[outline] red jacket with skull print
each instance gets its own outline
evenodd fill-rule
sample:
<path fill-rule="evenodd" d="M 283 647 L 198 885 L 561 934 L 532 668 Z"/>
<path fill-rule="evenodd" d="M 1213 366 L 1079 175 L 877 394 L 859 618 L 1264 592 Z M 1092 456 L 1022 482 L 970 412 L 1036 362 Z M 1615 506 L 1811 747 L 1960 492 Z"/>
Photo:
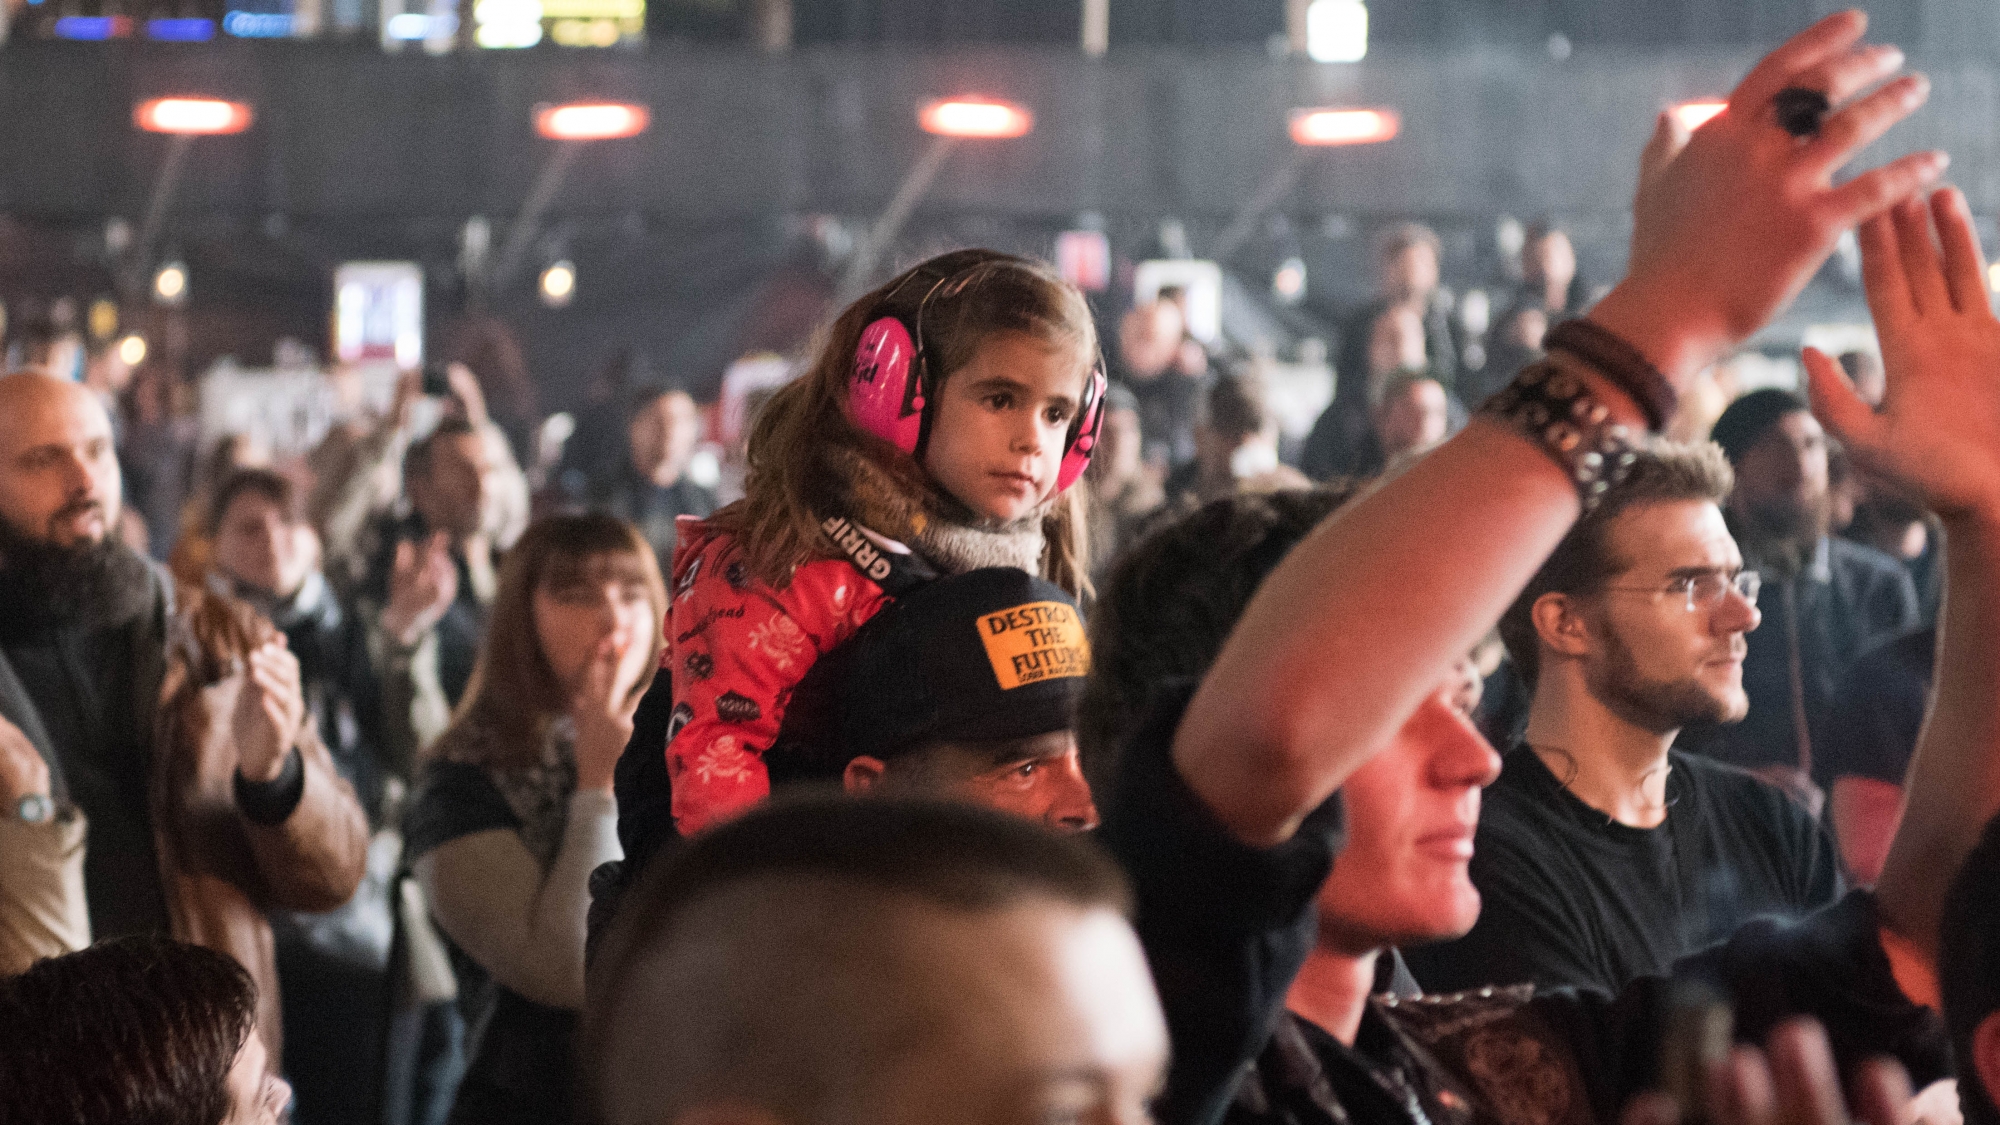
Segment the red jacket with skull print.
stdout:
<path fill-rule="evenodd" d="M 674 558 L 663 668 L 671 674 L 674 706 L 666 747 L 674 820 L 682 835 L 692 834 L 762 800 L 770 792 L 769 777 L 762 756 L 777 737 L 792 690 L 822 655 L 845 641 L 891 599 L 847 559 L 822 559 L 799 567 L 786 587 L 776 590 L 753 577 L 734 537 L 701 520 L 682 516 Z"/>

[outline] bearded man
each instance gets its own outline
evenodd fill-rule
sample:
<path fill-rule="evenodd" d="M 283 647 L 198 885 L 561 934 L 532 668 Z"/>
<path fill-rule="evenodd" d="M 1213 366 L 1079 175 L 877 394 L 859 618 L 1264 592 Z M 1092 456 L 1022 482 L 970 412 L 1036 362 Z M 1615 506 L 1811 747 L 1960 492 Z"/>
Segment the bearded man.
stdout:
<path fill-rule="evenodd" d="M 1827 747 L 1838 688 L 1860 655 L 1918 625 L 1918 598 L 1906 569 L 1888 554 L 1831 534 L 1827 436 L 1802 399 L 1786 391 L 1765 388 L 1738 399 L 1719 419 L 1712 434 L 1735 468 L 1735 486 L 1726 506 L 1729 524 L 1747 559 L 1763 581 L 1765 626 L 1750 637 L 1742 675 L 1750 706 L 1744 722 L 1728 728 L 1706 726 L 1690 731 L 1681 747 L 1749 769 L 1789 790 L 1816 812 L 1830 780 L 1815 748 Z"/>
<path fill-rule="evenodd" d="M 87 825 L 81 884 L 95 938 L 164 932 L 235 956 L 257 984 L 258 1030 L 274 1058 L 280 1049 L 277 981 L 267 914 L 275 907 L 324 912 L 349 899 L 361 876 L 367 839 L 364 814 L 306 716 L 298 663 L 276 631 L 239 602 L 192 589 L 177 599 L 162 572 L 131 551 L 116 535 L 122 483 L 107 415 L 88 388 L 33 372 L 0 377 L 0 718 L 7 733 L 23 736 L 46 765 L 47 791 L 27 794 L 0 815 L 31 823 L 79 816 Z M 0 851 L 0 864 L 23 862 L 19 855 Z"/>
<path fill-rule="evenodd" d="M 1447 991 L 1529 981 L 1545 986 L 1592 986 L 1613 994 L 1634 978 L 1665 973 L 1676 960 L 1726 938 L 1753 916 L 1800 916 L 1836 900 L 1842 886 L 1833 847 L 1811 816 L 1777 789 L 1737 769 L 1676 751 L 1676 738 L 1688 725 L 1736 723 L 1753 706 L 1744 688 L 1745 639 L 1758 635 L 1760 574 L 1747 568 L 1719 507 L 1731 493 L 1731 469 L 1717 448 L 1661 445 L 1641 455 L 1627 479 L 1575 527 L 1501 620 L 1500 632 L 1532 696 L 1524 742 L 1507 754 L 1480 813 L 1469 873 L 1485 903 L 1476 926 L 1460 941 L 1405 951 L 1417 979 L 1428 991 Z"/>

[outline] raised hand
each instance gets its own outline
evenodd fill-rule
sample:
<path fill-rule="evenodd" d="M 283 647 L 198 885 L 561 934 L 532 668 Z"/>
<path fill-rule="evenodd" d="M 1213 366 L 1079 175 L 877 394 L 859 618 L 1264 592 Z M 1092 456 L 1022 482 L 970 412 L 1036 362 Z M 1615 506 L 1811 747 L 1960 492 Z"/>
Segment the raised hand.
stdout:
<path fill-rule="evenodd" d="M 1857 397 L 1836 362 L 1813 348 L 1804 352 L 1815 412 L 1861 464 L 1915 489 L 1930 508 L 1947 517 L 1979 511 L 2000 515 L 2000 322 L 1991 309 L 1984 261 L 1965 198 L 1955 189 L 1943 189 L 1926 200 L 1909 200 L 1861 228 L 1864 275 L 1887 374 L 1887 390 L 1879 413 Z"/>
<path fill-rule="evenodd" d="M 392 639 L 404 646 L 414 645 L 450 608 L 457 598 L 458 586 L 457 566 L 451 556 L 449 536 L 439 531 L 421 545 L 408 541 L 397 543 L 391 571 L 389 600 L 382 612 L 382 627 Z"/>
<path fill-rule="evenodd" d="M 238 768 L 246 780 L 254 782 L 274 782 L 283 771 L 286 755 L 292 750 L 304 721 L 305 709 L 299 662 L 289 650 L 281 633 L 250 652 L 232 720 L 238 755 Z"/>
<path fill-rule="evenodd" d="M 1864 1062 L 1853 1076 L 1851 1115 L 1824 1031 L 1814 1020 L 1798 1019 L 1780 1025 L 1771 1034 L 1763 1052 L 1751 1047 L 1738 1047 L 1708 1074 L 1705 1114 L 1698 1114 L 1662 1094 L 1643 1095 L 1629 1104 L 1621 1116 L 1621 1125 L 1678 1125 L 1683 1120 L 1701 1120 L 1716 1125 L 1899 1125 L 1912 1094 L 1903 1068 L 1891 1058 Z"/>
<path fill-rule="evenodd" d="M 446 370 L 448 381 L 454 396 L 462 407 L 467 422 L 476 428 L 483 428 L 489 420 L 488 410 L 482 387 L 473 371 L 463 363 L 450 363 Z"/>
<path fill-rule="evenodd" d="M 633 690 L 645 669 L 642 662 L 635 669 L 627 658 L 637 641 L 614 634 L 601 641 L 587 665 L 571 703 L 571 716 L 575 726 L 575 752 L 579 789 L 611 789 L 617 762 L 631 737 L 639 695 Z"/>
<path fill-rule="evenodd" d="M 1925 102 L 1930 84 L 1922 75 L 1902 76 L 1865 93 L 1901 68 L 1903 53 L 1893 47 L 1859 45 L 1866 17 L 1853 10 L 1829 16 L 1765 57 L 1732 93 L 1726 110 L 1689 134 L 1671 113 L 1663 113 L 1644 155 L 1634 207 L 1634 234 L 1628 276 L 1590 315 L 1634 344 L 1679 385 L 1752 334 L 1793 299 L 1833 250 L 1841 234 L 1937 181 L 1948 161 L 1940 151 L 1913 154 L 1835 186 L 1834 175 L 1850 159 Z M 1773 104 L 1778 92 L 1791 86 L 1824 92 L 1835 108 L 1815 138 L 1797 139 L 1779 125 Z"/>

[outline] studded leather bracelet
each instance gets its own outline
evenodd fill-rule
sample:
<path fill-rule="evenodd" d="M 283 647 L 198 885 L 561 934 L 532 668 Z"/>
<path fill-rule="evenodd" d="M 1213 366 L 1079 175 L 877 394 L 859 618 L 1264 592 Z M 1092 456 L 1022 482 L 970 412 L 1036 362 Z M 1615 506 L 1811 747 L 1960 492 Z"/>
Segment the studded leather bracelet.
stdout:
<path fill-rule="evenodd" d="M 1546 358 L 1528 366 L 1512 382 L 1481 405 L 1478 414 L 1508 426 L 1536 444 L 1562 467 L 1577 489 L 1585 513 L 1590 512 L 1610 489 L 1622 481 L 1637 460 L 1637 436 L 1628 427 L 1611 419 L 1609 409 L 1596 399 L 1583 379 Z"/>
<path fill-rule="evenodd" d="M 1666 377 L 1639 351 L 1618 335 L 1589 320 L 1572 318 L 1555 326 L 1545 335 L 1544 348 L 1549 351 L 1564 351 L 1584 361 L 1609 381 L 1631 396 L 1646 416 L 1649 430 L 1660 432 L 1677 411 L 1678 394 Z"/>

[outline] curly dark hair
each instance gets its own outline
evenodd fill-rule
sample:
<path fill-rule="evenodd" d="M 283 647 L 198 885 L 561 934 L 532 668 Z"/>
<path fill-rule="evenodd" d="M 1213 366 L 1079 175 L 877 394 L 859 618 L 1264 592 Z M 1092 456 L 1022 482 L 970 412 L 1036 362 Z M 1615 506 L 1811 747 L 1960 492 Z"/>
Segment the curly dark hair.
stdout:
<path fill-rule="evenodd" d="M 1115 752 L 1140 723 L 1155 690 L 1165 684 L 1198 678 L 1207 670 L 1257 588 L 1290 549 L 1357 492 L 1356 485 L 1342 480 L 1319 488 L 1244 495 L 1214 501 L 1146 535 L 1114 568 L 1090 617 L 1091 670 L 1078 706 L 1077 739 L 1094 792 L 1108 793 Z"/>
<path fill-rule="evenodd" d="M 78 952 L 37 962 L 18 977 L 0 981 L 0 1087 L 9 1119 L 57 1125 L 221 1125 L 231 1108 L 227 1078 L 256 1021 L 256 990 L 248 972 L 227 955 L 158 935 L 112 939 Z"/>

